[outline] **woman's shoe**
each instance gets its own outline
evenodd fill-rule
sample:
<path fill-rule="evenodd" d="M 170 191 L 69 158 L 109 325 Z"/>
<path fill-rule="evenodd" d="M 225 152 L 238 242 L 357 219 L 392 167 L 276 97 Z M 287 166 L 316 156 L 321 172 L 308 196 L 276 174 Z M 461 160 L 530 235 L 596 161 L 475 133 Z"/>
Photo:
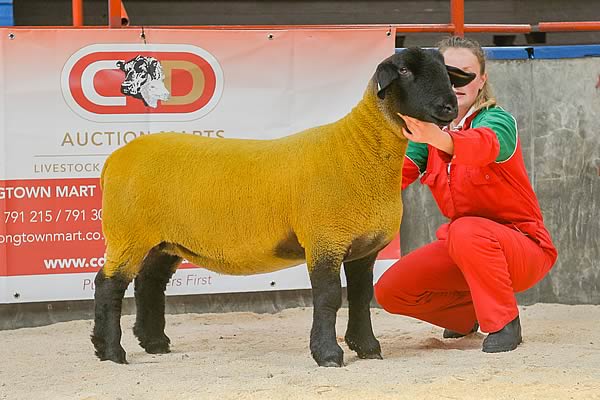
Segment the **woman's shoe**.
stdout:
<path fill-rule="evenodd" d="M 444 329 L 443 336 L 443 338 L 447 339 L 450 338 L 460 338 L 472 333 L 477 332 L 479 328 L 479 324 L 476 321 L 473 327 L 473 328 L 470 332 L 466 334 L 462 334 L 458 332 L 450 330 L 451 329 Z"/>
<path fill-rule="evenodd" d="M 522 342 L 521 329 L 519 316 L 518 316 L 499 331 L 489 334 L 483 341 L 482 351 L 488 353 L 494 353 L 512 351 Z"/>

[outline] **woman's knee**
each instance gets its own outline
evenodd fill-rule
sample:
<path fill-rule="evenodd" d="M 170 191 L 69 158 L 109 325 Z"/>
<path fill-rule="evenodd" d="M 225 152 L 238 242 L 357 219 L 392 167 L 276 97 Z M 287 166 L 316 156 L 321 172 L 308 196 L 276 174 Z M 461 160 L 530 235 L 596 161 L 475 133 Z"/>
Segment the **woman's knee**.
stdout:
<path fill-rule="evenodd" d="M 487 242 L 493 242 L 493 234 L 486 225 L 491 221 L 478 217 L 462 217 L 452 222 L 449 227 L 448 234 L 448 252 L 451 258 L 458 264 L 461 256 L 470 254 L 474 249 L 483 245 Z"/>
<path fill-rule="evenodd" d="M 422 288 L 418 293 L 406 286 L 400 285 L 396 282 L 389 281 L 381 278 L 374 286 L 374 295 L 377 302 L 383 309 L 390 313 L 411 316 L 418 310 L 429 303 L 429 293 Z"/>
<path fill-rule="evenodd" d="M 412 304 L 412 302 L 408 300 L 412 297 L 409 294 L 404 292 L 403 288 L 398 286 L 387 280 L 382 276 L 374 286 L 374 295 L 377 302 L 382 308 L 388 312 L 396 314 L 405 314 L 405 310 L 408 310 Z"/>

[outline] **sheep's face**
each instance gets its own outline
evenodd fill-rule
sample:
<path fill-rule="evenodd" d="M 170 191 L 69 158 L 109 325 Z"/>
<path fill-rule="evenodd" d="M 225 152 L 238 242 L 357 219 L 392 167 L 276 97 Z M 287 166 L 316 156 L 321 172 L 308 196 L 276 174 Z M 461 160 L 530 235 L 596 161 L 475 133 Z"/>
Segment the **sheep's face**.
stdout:
<path fill-rule="evenodd" d="M 388 58 L 378 65 L 375 77 L 378 86 L 377 95 L 384 103 L 384 107 L 391 117 L 400 119 L 398 113 L 443 126 L 448 124 L 457 117 L 458 111 L 457 98 L 451 86 L 461 87 L 469 83 L 476 76 L 454 68 L 445 66 L 443 57 L 439 51 L 435 50 L 415 48 L 409 48 Z"/>

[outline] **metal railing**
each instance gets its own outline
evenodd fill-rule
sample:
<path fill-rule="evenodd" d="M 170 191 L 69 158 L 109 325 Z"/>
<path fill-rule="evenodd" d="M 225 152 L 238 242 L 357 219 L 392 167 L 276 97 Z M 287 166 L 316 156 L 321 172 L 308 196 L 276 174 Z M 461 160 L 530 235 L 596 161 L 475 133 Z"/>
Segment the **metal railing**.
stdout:
<path fill-rule="evenodd" d="M 547 22 L 540 22 L 534 25 L 528 24 L 469 24 L 464 22 L 464 0 L 450 0 L 450 22 L 446 24 L 390 24 L 398 32 L 412 33 L 421 32 L 442 32 L 464 37 L 464 33 L 520 33 L 555 32 L 596 31 L 600 31 L 600 21 Z M 121 0 L 108 0 L 108 28 L 118 28 L 130 25 L 129 17 Z M 78 27 L 84 26 L 83 9 L 83 0 L 72 0 L 73 20 L 73 26 Z"/>

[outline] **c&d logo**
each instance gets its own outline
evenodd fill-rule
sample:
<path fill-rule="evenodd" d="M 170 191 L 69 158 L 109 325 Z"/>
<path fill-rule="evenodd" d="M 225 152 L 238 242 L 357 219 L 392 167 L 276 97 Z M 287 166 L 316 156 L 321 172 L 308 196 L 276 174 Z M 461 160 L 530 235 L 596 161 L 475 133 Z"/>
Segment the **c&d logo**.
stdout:
<path fill-rule="evenodd" d="M 223 88 L 223 72 L 216 58 L 205 50 L 192 45 L 168 44 L 139 45 L 134 44 L 96 44 L 82 48 L 70 57 L 62 71 L 61 84 L 64 98 L 73 111 L 87 119 L 95 121 L 182 121 L 198 119 L 211 111 L 219 101 Z"/>

